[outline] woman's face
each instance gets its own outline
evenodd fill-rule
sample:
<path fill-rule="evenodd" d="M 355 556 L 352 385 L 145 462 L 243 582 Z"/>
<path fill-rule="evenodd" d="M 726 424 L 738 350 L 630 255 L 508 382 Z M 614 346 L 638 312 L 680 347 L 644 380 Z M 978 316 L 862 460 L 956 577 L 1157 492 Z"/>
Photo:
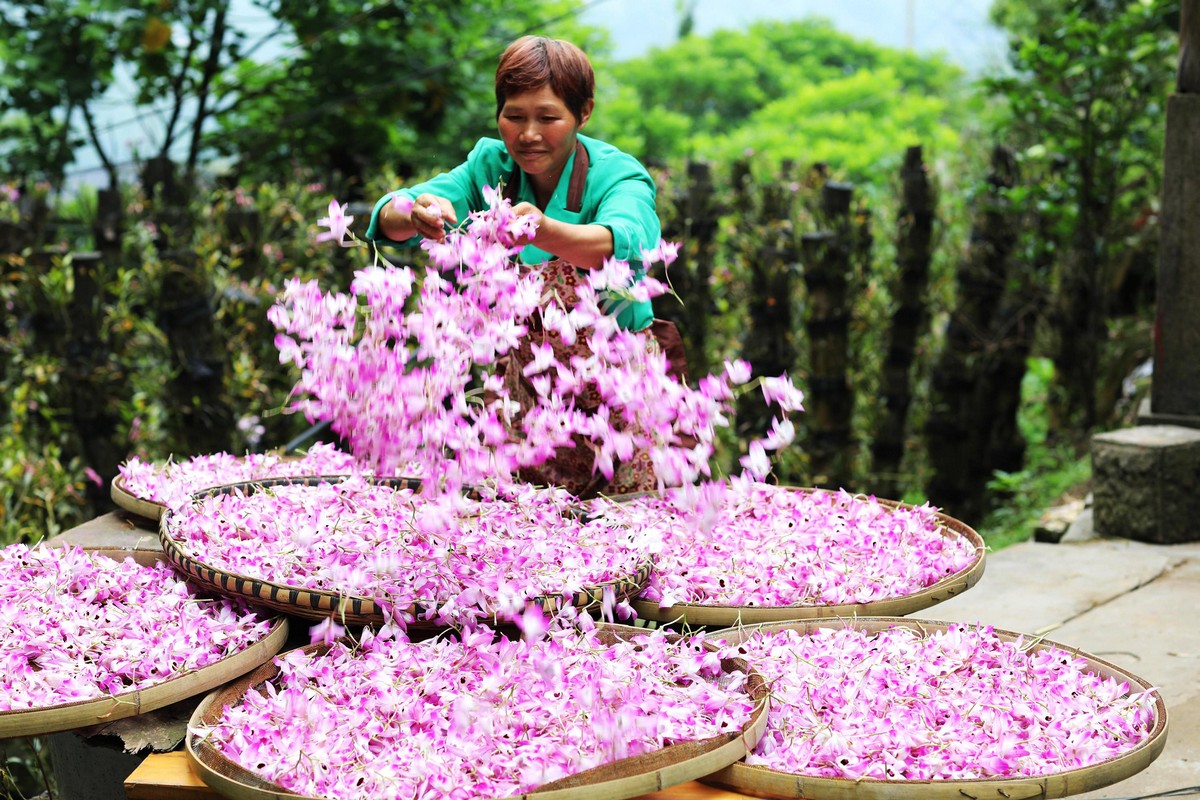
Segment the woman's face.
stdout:
<path fill-rule="evenodd" d="M 582 111 L 582 119 L 577 119 L 548 84 L 537 89 L 510 96 L 505 101 L 498 118 L 499 133 L 510 155 L 521 169 L 532 178 L 540 188 L 552 187 L 562 172 L 576 144 L 576 134 L 588 121 L 594 103 L 589 98 Z"/>

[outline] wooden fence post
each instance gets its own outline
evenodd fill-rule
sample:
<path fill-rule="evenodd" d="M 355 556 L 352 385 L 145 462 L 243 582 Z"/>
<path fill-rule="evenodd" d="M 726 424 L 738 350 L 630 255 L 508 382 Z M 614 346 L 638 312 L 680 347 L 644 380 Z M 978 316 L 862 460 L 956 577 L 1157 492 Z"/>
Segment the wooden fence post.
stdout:
<path fill-rule="evenodd" d="M 850 301 L 849 292 L 853 271 L 853 224 L 850 213 L 853 196 L 853 184 L 829 181 L 822 188 L 820 211 L 822 230 L 802 235 L 803 271 L 808 297 L 805 320 L 810 352 L 805 415 L 811 480 L 815 485 L 830 488 L 844 488 L 851 479 L 853 467 L 853 444 L 851 426 L 854 398 L 848 379 Z"/>
<path fill-rule="evenodd" d="M 104 282 L 105 258 L 99 251 L 72 254 L 71 263 L 74 286 L 69 305 L 66 375 L 73 422 L 85 464 L 95 470 L 105 485 L 97 486 L 90 481 L 86 484 L 90 505 L 95 512 L 102 513 L 113 508 L 108 484 L 117 475 L 119 466 L 125 454 L 114 442 L 118 419 L 108 406 L 108 397 L 124 388 L 106 379 L 107 350 L 102 344 L 100 333 L 101 312 L 104 305 Z"/>
<path fill-rule="evenodd" d="M 907 148 L 901 173 L 902 193 L 897 222 L 896 258 L 898 273 L 893 291 L 894 303 L 880 379 L 880 392 L 884 406 L 875 429 L 871 447 L 873 491 L 884 497 L 898 498 L 905 488 L 900 478 L 911 399 L 911 371 L 918 341 L 928 326 L 927 291 L 932 255 L 932 237 L 936 206 L 936 195 L 930 184 L 920 145 Z"/>
<path fill-rule="evenodd" d="M 674 214 L 669 217 L 663 231 L 664 239 L 680 242 L 679 254 L 675 263 L 668 269 L 666 277 L 678 298 L 664 297 L 655 301 L 656 316 L 675 322 L 683 339 L 690 376 L 701 376 L 710 373 L 707 352 L 712 306 L 711 278 L 719 210 L 713 189 L 711 163 L 700 161 L 688 161 L 686 168 L 687 183 L 681 190 L 676 184 L 669 187 Z"/>
<path fill-rule="evenodd" d="M 943 348 L 932 371 L 930 409 L 925 425 L 926 446 L 933 471 L 925 492 L 931 501 L 964 520 L 984 514 L 987 484 L 993 470 L 987 462 L 987 449 L 992 423 L 989 393 L 994 389 L 984 383 L 984 360 L 989 357 L 994 313 L 1002 301 L 1010 259 L 1016 240 L 1016 228 L 1006 191 L 1016 184 L 1017 168 L 1015 157 L 1009 149 L 998 145 L 993 152 L 986 193 L 979 195 L 979 205 L 975 208 L 969 253 L 959 265 L 956 276 L 956 305 L 947 327 Z"/>
<path fill-rule="evenodd" d="M 248 280 L 261 274 L 264 262 L 262 247 L 262 217 L 258 209 L 234 207 L 227 210 L 225 218 L 225 233 L 231 255 L 239 259 L 236 274 L 243 280 Z"/>
<path fill-rule="evenodd" d="M 743 344 L 743 354 L 752 366 L 754 376 L 776 377 L 793 371 L 796 355 L 793 328 L 793 279 L 799 258 L 792 218 L 794 195 L 778 180 L 763 187 L 761 217 L 757 226 L 760 238 L 756 251 L 747 259 L 751 282 L 748 300 L 748 328 Z M 768 429 L 774 412 L 763 403 L 761 393 L 753 392 L 742 396 L 737 405 L 737 429 L 742 439 L 762 436 Z"/>
<path fill-rule="evenodd" d="M 184 419 L 179 429 L 184 432 L 189 451 L 202 454 L 228 451 L 232 441 L 232 411 L 224 394 L 225 360 L 215 329 L 212 305 L 210 301 L 211 287 L 201 272 L 193 251 L 176 249 L 163 252 L 163 262 L 168 265 L 162 284 L 158 324 L 166 334 L 177 368 L 177 375 L 172 383 L 169 402 Z"/>

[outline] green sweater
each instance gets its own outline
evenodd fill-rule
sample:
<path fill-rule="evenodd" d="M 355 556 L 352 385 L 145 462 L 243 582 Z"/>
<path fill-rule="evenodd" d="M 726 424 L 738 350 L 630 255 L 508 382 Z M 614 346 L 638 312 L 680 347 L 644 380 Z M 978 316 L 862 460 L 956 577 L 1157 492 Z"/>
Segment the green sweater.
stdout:
<path fill-rule="evenodd" d="M 580 211 L 576 214 L 566 209 L 567 189 L 575 158 L 572 153 L 548 205 L 541 211 L 552 219 L 575 224 L 602 224 L 612 232 L 615 258 L 629 262 L 637 278 L 642 276 L 641 250 L 656 247 L 662 234 L 655 206 L 656 186 L 646 170 L 635 158 L 604 142 L 580 135 L 578 139 L 588 151 L 589 165 Z M 387 194 L 375 204 L 365 237 L 377 242 L 391 242 L 378 228 L 378 214 L 396 193 L 414 198 L 426 192 L 444 197 L 452 202 L 459 222 L 465 221 L 470 213 L 485 209 L 482 187 L 496 186 L 512 174 L 515 165 L 501 140 L 489 138 L 479 140 L 463 164 L 426 182 Z M 653 318 L 651 303 L 619 301 L 616 306 L 618 324 L 625 329 L 640 330 L 648 326 Z M 520 258 L 525 264 L 539 264 L 554 257 L 530 243 L 521 251 Z M 524 201 L 537 205 L 530 180 L 520 180 L 514 204 Z"/>

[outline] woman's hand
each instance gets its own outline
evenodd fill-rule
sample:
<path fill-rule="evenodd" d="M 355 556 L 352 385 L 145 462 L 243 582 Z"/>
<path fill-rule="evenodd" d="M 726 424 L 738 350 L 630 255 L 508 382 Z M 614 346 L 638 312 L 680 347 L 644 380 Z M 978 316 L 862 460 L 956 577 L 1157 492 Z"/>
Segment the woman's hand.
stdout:
<path fill-rule="evenodd" d="M 446 198 L 424 192 L 414 200 L 411 209 L 406 213 L 399 208 L 395 202 L 390 202 L 380 211 L 379 224 L 384 235 L 395 241 L 404 241 L 416 235 L 442 242 L 445 238 L 444 223 L 456 225 L 458 220 L 452 203 Z"/>
<path fill-rule="evenodd" d="M 448 223 L 455 226 L 458 222 L 453 205 L 447 198 L 425 193 L 417 197 L 414 202 L 410 217 L 416 233 L 422 237 L 441 241 L 445 239 L 444 223 Z"/>

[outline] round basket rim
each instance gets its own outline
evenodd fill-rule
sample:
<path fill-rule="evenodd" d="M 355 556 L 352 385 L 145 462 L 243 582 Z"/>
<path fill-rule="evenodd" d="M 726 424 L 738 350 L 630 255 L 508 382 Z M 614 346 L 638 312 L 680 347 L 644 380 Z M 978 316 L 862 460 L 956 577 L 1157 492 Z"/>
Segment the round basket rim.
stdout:
<path fill-rule="evenodd" d="M 167 509 L 167 504 L 143 497 L 130 490 L 125 476 L 119 473 L 110 483 L 110 496 L 114 503 L 124 510 L 152 521 L 159 521 Z M 290 453 L 278 453 L 279 464 L 301 461 L 303 456 Z M 289 477 L 280 475 L 265 475 L 252 481 L 269 480 Z M 170 463 L 181 465 L 188 462 L 175 462 L 168 460 L 154 462 L 155 467 Z M 222 486 L 233 485 L 231 482 L 209 486 L 199 487 L 196 491 Z M 249 456 L 236 456 L 229 454 L 235 462 L 245 462 Z"/>
<path fill-rule="evenodd" d="M 742 659 L 726 659 L 723 663 L 747 672 L 750 695 L 756 702 L 750 718 L 740 731 L 721 735 L 708 739 L 671 745 L 653 753 L 625 759 L 575 774 L 532 791 L 506 800 L 624 800 L 697 779 L 735 763 L 754 747 L 766 729 L 770 690 L 761 675 Z M 278 671 L 273 661 L 205 696 L 190 718 L 184 748 L 195 770 L 205 784 L 225 796 L 239 800 L 260 800 L 272 798 L 318 799 L 289 792 L 254 775 L 198 740 L 196 732 L 202 725 L 219 720 L 224 709 L 234 705 L 248 692 L 257 690 L 275 677 Z M 652 633 L 644 629 L 620 624 L 600 623 L 595 626 L 602 634 L 620 639 Z M 647 767 L 630 775 L 614 775 L 626 764 Z M 268 785 L 259 788 L 239 778 L 242 774 Z M 300 650 L 311 652 L 329 646 L 316 643 Z M 214 764 L 232 768 L 233 775 L 224 775 Z M 664 632 L 675 640 L 683 638 L 680 633 Z M 704 648 L 717 650 L 711 642 L 704 642 Z M 697 755 L 683 757 L 694 750 Z"/>
<path fill-rule="evenodd" d="M 159 502 L 143 498 L 130 491 L 124 475 L 119 474 L 111 480 L 110 489 L 110 497 L 117 506 L 128 512 L 151 521 L 158 522 L 166 510 L 166 506 Z"/>
<path fill-rule="evenodd" d="M 1168 728 L 1168 712 L 1160 691 L 1155 691 L 1155 723 L 1148 737 L 1128 752 L 1093 765 L 1033 777 L 970 779 L 908 780 L 828 778 L 789 773 L 741 762 L 701 778 L 701 782 L 767 797 L 814 800 L 960 800 L 965 796 L 980 798 L 1054 798 L 1092 791 L 1128 778 L 1153 762 L 1165 748 Z M 851 618 L 832 616 L 828 617 L 747 625 L 710 632 L 709 638 L 738 644 L 757 631 L 798 630 L 806 635 L 820 628 L 839 627 L 879 631 L 901 626 L 924 632 L 945 630 L 952 626 L 976 629 L 987 626 L 1004 641 L 1028 640 L 1030 650 L 1057 649 L 1087 661 L 1089 670 L 1129 683 L 1132 691 L 1147 691 L 1156 688 L 1138 675 L 1079 648 L 1052 640 L 974 623 L 959 623 L 904 617 L 876 616 Z"/>
<path fill-rule="evenodd" d="M 375 598 L 323 589 L 307 589 L 270 580 L 237 574 L 211 565 L 193 555 L 167 531 L 172 517 L 166 512 L 159 522 L 159 539 L 164 551 L 173 564 L 193 579 L 221 593 L 234 595 L 291 615 L 312 620 L 321 620 L 332 617 L 343 623 L 358 624 L 381 624 L 386 621 L 385 610 Z M 652 558 L 640 562 L 633 573 L 570 591 L 575 607 L 590 608 L 600 604 L 606 591 L 611 587 L 615 601 L 630 600 L 648 583 L 653 566 Z M 283 476 L 259 480 L 238 482 L 206 488 L 190 495 L 193 501 L 210 494 L 293 484 L 312 485 L 350 478 L 350 474 Z M 563 605 L 563 595 L 538 595 L 528 599 L 549 614 Z M 422 479 L 413 477 L 362 475 L 367 482 L 419 484 Z M 406 624 L 410 629 L 441 628 L 445 625 L 421 622 L 415 605 L 398 611 L 410 614 L 414 619 Z"/>
<path fill-rule="evenodd" d="M 898 616 L 926 609 L 960 594 L 976 585 L 984 573 L 987 545 L 974 528 L 937 509 L 935 514 L 941 530 L 965 538 L 974 549 L 974 556 L 967 566 L 914 593 L 854 604 L 821 605 L 799 604 L 768 606 L 754 606 L 713 603 L 683 602 L 664 607 L 651 600 L 635 598 L 629 602 L 639 618 L 664 624 L 683 624 L 708 627 L 759 624 L 828 617 Z M 861 494 L 846 494 L 854 499 L 867 498 L 894 509 L 916 509 L 920 506 Z M 838 491 L 813 487 L 781 486 L 786 489 L 807 494 L 821 493 L 838 496 Z M 657 494 L 648 492 L 611 497 L 614 502 Z"/>
<path fill-rule="evenodd" d="M 0 739 L 37 736 L 91 727 L 146 713 L 207 692 L 266 663 L 281 650 L 286 641 L 289 627 L 285 616 L 275 615 L 266 633 L 254 643 L 205 667 L 186 671 L 146 688 L 36 708 L 0 711 Z M 129 556 L 144 567 L 163 562 L 166 554 L 151 550 L 127 550 L 109 547 L 81 548 L 90 554 L 106 556 L 115 560 Z M 53 548 L 69 546 L 52 544 Z"/>

